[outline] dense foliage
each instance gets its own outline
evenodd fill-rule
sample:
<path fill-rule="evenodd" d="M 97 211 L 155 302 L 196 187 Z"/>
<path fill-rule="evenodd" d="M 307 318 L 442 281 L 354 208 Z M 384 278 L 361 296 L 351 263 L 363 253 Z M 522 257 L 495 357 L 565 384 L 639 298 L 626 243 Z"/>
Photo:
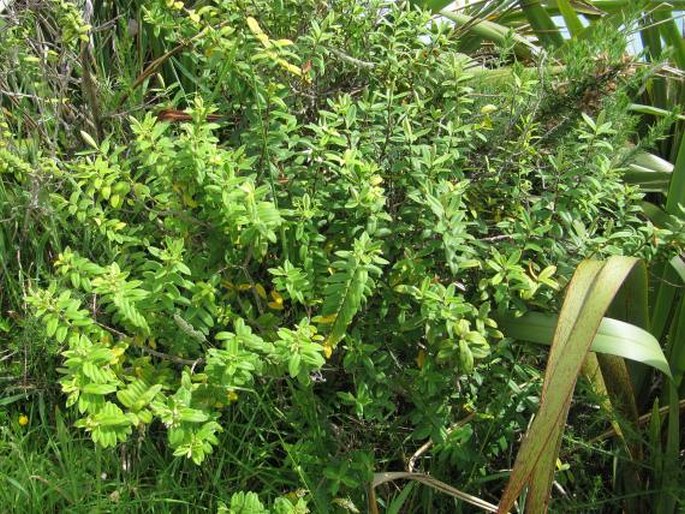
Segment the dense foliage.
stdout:
<path fill-rule="evenodd" d="M 61 26 L 54 48 L 44 54 L 24 44 L 47 19 L 40 9 L 8 21 L 0 70 L 2 86 L 23 82 L 31 93 L 9 98 L 0 150 L 0 180 L 4 197 L 2 247 L 24 240 L 29 255 L 3 256 L 3 321 L 8 343 L 18 349 L 29 338 L 59 360 L 59 382 L 79 426 L 104 448 L 141 438 L 166 439 L 174 454 L 202 464 L 233 427 L 249 425 L 253 457 L 282 469 L 281 484 L 269 484 L 271 496 L 299 488 L 316 510 L 364 508 L 364 488 L 374 470 L 400 469 L 422 443 L 432 441 L 435 459 L 413 463 L 453 483 L 476 488 L 509 462 L 511 446 L 536 406 L 539 382 L 537 351 L 518 346 L 498 329 L 498 316 L 557 309 L 560 290 L 582 258 L 624 254 L 664 260 L 682 248 L 678 230 L 657 229 L 641 214 L 641 190 L 622 182 L 629 158 L 640 148 L 634 119 L 628 112 L 629 94 L 640 88 L 649 70 L 638 70 L 623 55 L 624 42 L 613 28 L 598 25 L 595 36 L 568 47 L 563 70 L 541 58 L 534 68 L 515 61 L 512 46 L 504 45 L 478 67 L 460 51 L 452 26 L 404 3 L 340 1 L 218 2 L 193 9 L 178 2 L 147 2 L 141 24 L 124 20 L 107 28 L 118 44 L 105 67 L 89 54 L 88 28 L 70 3 L 52 2 L 49 8 Z M 139 82 L 125 45 L 150 37 L 179 57 L 168 56 Z M 59 84 L 45 70 L 64 63 L 81 63 L 78 91 L 69 80 Z M 41 130 L 32 139 L 20 112 L 37 108 Z M 274 512 L 305 512 L 304 500 L 278 500 Z M 260 476 L 240 479 L 239 487 L 260 491 L 267 488 Z M 230 512 L 241 512 L 240 502 L 262 506 L 253 495 L 234 496 Z M 25 305 L 21 320 L 4 314 Z M 50 264 L 30 270 L 27 259 Z M 16 274 L 26 279 L 17 293 Z M 96 45 L 111 36 L 95 35 Z"/>

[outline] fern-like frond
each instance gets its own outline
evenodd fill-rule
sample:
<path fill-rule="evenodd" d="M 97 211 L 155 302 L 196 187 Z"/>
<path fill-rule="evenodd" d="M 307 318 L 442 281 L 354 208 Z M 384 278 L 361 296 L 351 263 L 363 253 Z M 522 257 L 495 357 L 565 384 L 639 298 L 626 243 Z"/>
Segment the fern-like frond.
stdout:
<path fill-rule="evenodd" d="M 380 249 L 377 244 L 372 242 L 365 231 L 355 242 L 353 251 L 340 251 L 335 254 L 342 259 L 332 262 L 333 273 L 328 279 L 324 292 L 324 301 L 322 309 L 323 319 L 331 324 L 331 329 L 325 344 L 330 349 L 334 348 L 344 336 L 347 328 L 359 310 L 368 293 L 372 290 L 374 283 L 369 274 L 379 275 L 381 271 L 377 264 L 387 264 L 385 260 L 380 257 Z"/>

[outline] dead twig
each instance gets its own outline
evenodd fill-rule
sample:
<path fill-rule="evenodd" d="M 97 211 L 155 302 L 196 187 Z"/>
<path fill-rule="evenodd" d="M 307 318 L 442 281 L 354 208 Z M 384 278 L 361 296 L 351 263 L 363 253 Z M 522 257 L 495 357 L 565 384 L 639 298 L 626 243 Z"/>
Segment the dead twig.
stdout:
<path fill-rule="evenodd" d="M 591 439 L 588 444 L 592 445 L 593 444 L 603 441 L 607 439 L 618 435 L 616 428 L 612 428 Z M 646 424 L 650 421 L 652 416 L 652 411 L 639 417 L 637 421 L 638 422 L 638 426 L 642 426 Z M 670 406 L 665 406 L 659 409 L 659 415 L 669 414 Z M 685 399 L 679 400 L 679 412 L 685 411 Z"/>
<path fill-rule="evenodd" d="M 223 22 L 214 27 L 206 27 L 192 37 L 178 44 L 178 45 L 150 63 L 136 79 L 127 92 L 123 95 L 118 104 L 118 108 L 121 108 L 128 99 L 133 91 L 139 87 L 165 63 L 172 57 L 191 45 L 198 39 L 204 35 L 205 35 L 209 28 L 218 29 L 225 25 L 228 22 Z"/>
<path fill-rule="evenodd" d="M 369 511 L 373 514 L 378 514 L 378 509 L 375 494 L 375 488 L 382 484 L 398 480 L 413 480 L 429 486 L 436 490 L 480 508 L 488 512 L 498 513 L 498 507 L 482 499 L 459 490 L 432 477 L 421 473 L 395 472 L 388 472 L 384 473 L 375 473 L 373 480 L 369 489 Z"/>

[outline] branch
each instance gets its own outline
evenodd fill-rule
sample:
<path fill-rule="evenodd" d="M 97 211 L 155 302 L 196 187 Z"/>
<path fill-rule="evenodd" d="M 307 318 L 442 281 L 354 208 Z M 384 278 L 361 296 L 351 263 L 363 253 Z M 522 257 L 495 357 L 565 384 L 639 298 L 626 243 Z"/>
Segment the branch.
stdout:
<path fill-rule="evenodd" d="M 326 51 L 327 50 L 340 59 L 353 65 L 362 68 L 368 69 L 372 69 L 376 67 L 376 64 L 371 62 L 361 60 L 348 55 L 343 52 L 339 50 L 334 48 L 326 47 Z"/>

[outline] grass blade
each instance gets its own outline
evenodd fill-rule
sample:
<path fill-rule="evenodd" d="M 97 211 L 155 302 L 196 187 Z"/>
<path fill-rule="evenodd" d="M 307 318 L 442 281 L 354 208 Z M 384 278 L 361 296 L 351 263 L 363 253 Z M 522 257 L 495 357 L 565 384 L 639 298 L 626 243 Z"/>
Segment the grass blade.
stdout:
<path fill-rule="evenodd" d="M 633 0 L 586 0 L 588 4 L 589 4 L 596 8 L 609 13 L 619 12 L 632 7 L 634 4 Z M 674 8 L 679 10 L 685 8 L 685 0 L 672 0 L 665 2 L 662 0 L 649 0 L 644 2 L 645 8 L 651 11 L 670 10 Z"/>
<path fill-rule="evenodd" d="M 402 508 L 407 499 L 414 488 L 415 482 L 411 482 L 405 486 L 397 497 L 395 497 L 386 510 L 386 514 L 400 514 Z"/>
<path fill-rule="evenodd" d="M 682 257 L 678 256 L 674 256 L 669 262 L 670 265 L 680 278 L 683 283 L 685 283 L 685 262 Z"/>
<path fill-rule="evenodd" d="M 570 403 L 570 396 L 585 357 L 583 352 L 582 358 L 578 358 L 581 352 L 566 352 L 571 356 L 577 357 L 561 363 L 558 357 L 560 351 L 564 352 L 568 350 L 570 337 L 573 333 L 574 320 L 580 316 L 585 297 L 602 269 L 602 263 L 591 261 L 584 261 L 580 265 L 571 281 L 562 310 L 562 322 L 557 323 L 552 348 L 550 354 L 542 393 L 541 406 L 537 416 L 526 435 L 517 456 L 513 470 L 502 497 L 498 512 L 502 513 L 510 510 L 526 485 L 530 485 L 535 477 L 539 478 L 541 474 L 539 466 L 543 455 L 556 457 L 555 449 L 558 441 L 558 431 L 559 419 L 565 419 Z M 539 497 L 532 498 L 532 505 L 539 505 Z M 541 483 L 534 488 L 536 493 L 541 494 Z M 591 338 L 585 341 L 589 347 Z M 556 392 L 549 396 L 549 390 Z M 549 489 L 548 484 L 544 484 L 545 489 Z M 566 323 L 567 318 L 572 321 Z"/>
<path fill-rule="evenodd" d="M 634 165 L 630 165 L 628 170 L 623 174 L 623 178 L 626 183 L 633 185 L 638 185 L 645 192 L 650 192 L 667 193 L 671 177 L 671 173 L 650 170 Z"/>
<path fill-rule="evenodd" d="M 657 293 L 652 303 L 651 312 L 651 332 L 656 338 L 661 339 L 667 330 L 668 321 L 671 317 L 676 293 L 676 288 L 671 285 L 679 282 L 680 278 L 676 270 L 670 265 L 666 265 L 663 271 Z"/>
<path fill-rule="evenodd" d="M 609 421 L 612 427 L 611 432 L 620 438 L 627 451 L 628 449 L 627 443 L 622 429 L 615 415 L 612 414 L 614 410 L 612 403 L 609 399 L 609 395 L 599 363 L 596 353 L 590 352 L 587 356 L 582 369 L 583 374 L 591 384 L 596 394 L 601 398 L 600 403 L 601 408 L 607 412 Z"/>
<path fill-rule="evenodd" d="M 674 168 L 673 164 L 668 161 L 650 153 L 644 152 L 637 152 L 633 157 L 632 164 L 641 168 L 650 170 L 656 172 L 672 173 Z"/>
<path fill-rule="evenodd" d="M 668 227 L 671 222 L 669 215 L 660 207 L 650 202 L 643 200 L 640 204 L 643 212 L 652 223 L 656 226 L 660 228 Z"/>
<path fill-rule="evenodd" d="M 619 412 L 636 427 L 638 423 L 639 416 L 636 399 L 630 375 L 625 360 L 611 355 L 597 355 L 605 384 L 612 404 L 612 410 Z M 637 444 L 633 444 L 629 449 L 630 456 L 634 459 L 642 459 L 641 445 Z"/>
<path fill-rule="evenodd" d="M 658 473 L 656 477 L 659 485 L 662 491 L 658 496 L 656 503 L 654 512 L 657 514 L 673 514 L 677 512 L 677 497 L 678 493 L 682 488 L 682 484 L 678 483 L 681 473 L 679 473 L 680 461 L 679 455 L 680 439 L 680 431 L 678 391 L 676 385 L 672 382 L 668 391 L 669 403 L 669 412 L 666 437 L 666 444 L 662 456 L 662 466 L 661 473 Z"/>
<path fill-rule="evenodd" d="M 0 406 L 6 406 L 21 400 L 26 400 L 28 396 L 28 395 L 24 393 L 20 393 L 2 398 L 0 398 Z"/>

